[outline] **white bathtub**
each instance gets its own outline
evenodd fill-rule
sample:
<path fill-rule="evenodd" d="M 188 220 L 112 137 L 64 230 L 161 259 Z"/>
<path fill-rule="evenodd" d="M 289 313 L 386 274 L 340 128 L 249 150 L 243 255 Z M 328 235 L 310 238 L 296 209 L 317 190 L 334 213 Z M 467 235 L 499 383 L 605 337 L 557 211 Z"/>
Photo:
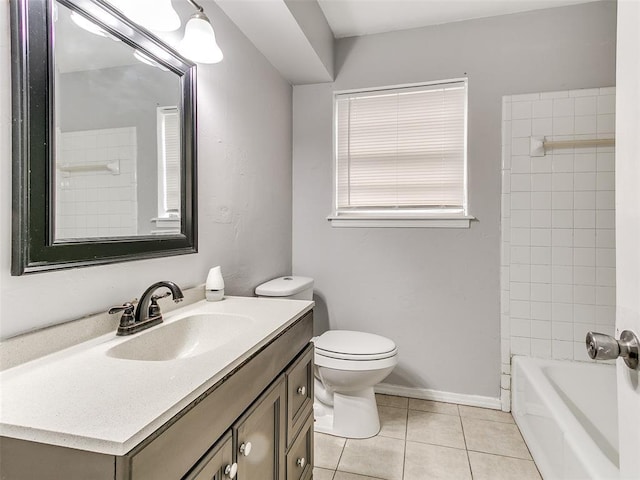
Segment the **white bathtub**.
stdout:
<path fill-rule="evenodd" d="M 619 464 L 616 374 L 614 365 L 593 364 L 567 361 L 544 360 L 515 356 L 512 363 L 512 412 L 544 480 L 569 479 L 587 480 L 619 479 Z"/>

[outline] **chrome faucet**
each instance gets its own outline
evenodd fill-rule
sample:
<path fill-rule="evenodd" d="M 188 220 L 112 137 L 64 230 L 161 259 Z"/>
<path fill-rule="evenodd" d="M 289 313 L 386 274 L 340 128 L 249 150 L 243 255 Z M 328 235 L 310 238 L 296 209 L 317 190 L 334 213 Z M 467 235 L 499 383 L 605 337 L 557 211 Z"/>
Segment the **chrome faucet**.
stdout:
<path fill-rule="evenodd" d="M 182 301 L 184 296 L 179 286 L 173 282 L 169 281 L 161 281 L 153 284 L 145 290 L 140 299 L 133 315 L 133 304 L 127 303 L 122 306 L 112 307 L 109 311 L 110 314 L 123 311 L 119 326 L 117 331 L 117 335 L 122 336 L 133 334 L 162 323 L 163 319 L 157 300 L 171 295 L 175 303 Z M 152 295 L 155 291 L 163 287 L 169 288 L 169 292 L 162 295 Z"/>

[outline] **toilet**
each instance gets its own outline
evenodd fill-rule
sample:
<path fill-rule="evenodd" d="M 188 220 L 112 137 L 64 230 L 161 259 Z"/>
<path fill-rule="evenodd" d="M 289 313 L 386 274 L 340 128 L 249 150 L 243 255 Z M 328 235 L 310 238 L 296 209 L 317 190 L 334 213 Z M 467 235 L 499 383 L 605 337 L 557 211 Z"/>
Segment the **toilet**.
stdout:
<path fill-rule="evenodd" d="M 374 392 L 374 386 L 383 380 L 397 364 L 397 347 L 393 341 L 382 336 L 364 332 L 341 330 L 330 330 L 312 340 L 315 346 L 314 363 L 314 405 L 315 431 L 348 438 L 368 438 L 376 435 L 380 429 L 380 422 Z M 255 291 L 257 296 L 312 300 L 313 290 L 313 279 L 306 277 L 288 276 L 274 279 L 257 287 Z"/>

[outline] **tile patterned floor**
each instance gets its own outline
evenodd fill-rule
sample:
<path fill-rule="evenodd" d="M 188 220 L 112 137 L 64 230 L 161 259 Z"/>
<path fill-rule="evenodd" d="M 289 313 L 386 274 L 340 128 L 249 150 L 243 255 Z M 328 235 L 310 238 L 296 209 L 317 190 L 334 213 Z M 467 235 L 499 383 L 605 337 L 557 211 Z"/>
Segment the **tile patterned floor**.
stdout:
<path fill-rule="evenodd" d="M 339 438 L 319 433 L 315 433 L 315 466 L 313 474 L 315 480 L 542 480 L 511 414 L 493 410 L 430 401 L 383 395 L 376 395 L 381 422 L 381 432 L 373 438 L 361 440 Z"/>

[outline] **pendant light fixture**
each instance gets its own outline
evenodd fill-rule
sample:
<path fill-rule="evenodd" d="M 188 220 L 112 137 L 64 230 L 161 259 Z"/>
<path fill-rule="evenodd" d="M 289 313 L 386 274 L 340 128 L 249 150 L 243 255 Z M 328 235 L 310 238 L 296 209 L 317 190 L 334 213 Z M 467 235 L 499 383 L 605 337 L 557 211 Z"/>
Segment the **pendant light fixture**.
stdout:
<path fill-rule="evenodd" d="M 223 54 L 220 48 L 217 44 L 213 27 L 209 18 L 205 15 L 203 7 L 198 4 L 193 0 L 187 0 L 199 11 L 193 14 L 186 24 L 184 36 L 177 48 L 180 53 L 194 62 L 210 64 L 220 62 L 223 58 Z"/>

